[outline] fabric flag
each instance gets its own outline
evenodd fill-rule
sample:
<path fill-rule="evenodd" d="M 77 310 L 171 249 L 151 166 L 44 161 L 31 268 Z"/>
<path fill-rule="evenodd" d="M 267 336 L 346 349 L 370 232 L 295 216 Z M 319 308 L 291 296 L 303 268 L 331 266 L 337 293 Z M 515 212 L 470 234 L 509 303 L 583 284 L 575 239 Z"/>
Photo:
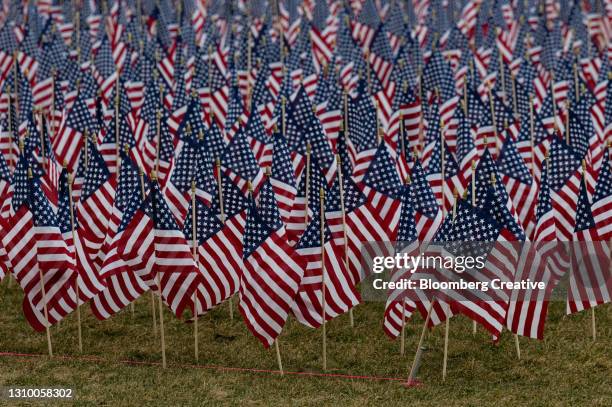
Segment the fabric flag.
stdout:
<path fill-rule="evenodd" d="M 2 242 L 12 267 L 13 274 L 25 292 L 23 308 L 27 320 L 34 329 L 39 331 L 59 321 L 76 308 L 76 293 L 74 289 L 76 275 L 72 266 L 68 249 L 63 239 L 55 215 L 41 189 L 37 179 L 27 178 L 19 181 L 15 186 L 14 206 L 18 208 L 15 214 L 8 221 L 7 227 L 2 229 Z"/>
<path fill-rule="evenodd" d="M 399 227 L 395 245 L 395 254 L 413 256 L 419 254 L 420 246 L 418 239 L 415 221 L 415 214 L 413 202 L 413 193 L 411 184 L 407 183 L 403 188 L 401 195 L 402 206 Z M 400 334 L 405 322 L 416 308 L 416 304 L 407 298 L 407 294 L 397 288 L 396 290 L 389 290 L 389 294 L 386 303 L 383 324 L 384 332 L 392 339 L 397 338 Z M 395 270 L 390 270 L 391 274 L 390 281 L 396 281 L 410 277 L 402 268 Z"/>
<path fill-rule="evenodd" d="M 250 196 L 244 235 L 243 248 L 244 267 L 240 280 L 240 311 L 250 331 L 265 347 L 269 347 L 279 335 L 286 322 L 289 312 L 294 301 L 304 274 L 304 262 L 287 243 L 286 234 L 276 204 L 270 182 L 265 182 L 260 193 L 259 208 L 255 207 L 255 200 Z"/>
<path fill-rule="evenodd" d="M 116 186 L 116 177 L 111 175 L 104 161 L 95 144 L 92 142 L 87 150 L 87 156 L 83 187 L 82 186 L 79 202 L 76 208 L 76 215 L 79 220 L 80 229 L 79 233 L 82 237 L 84 246 L 91 259 L 97 257 L 99 251 L 105 239 L 108 227 L 108 223 L 112 213 Z"/>
<path fill-rule="evenodd" d="M 609 242 L 600 239 L 587 194 L 586 182 L 583 174 L 577 205 L 576 216 L 575 237 L 572 250 L 572 267 L 570 271 L 567 304 L 567 314 L 577 312 L 610 302 L 612 297 L 612 284 L 610 270 L 610 253 Z"/>
<path fill-rule="evenodd" d="M 79 303 L 85 303 L 95 296 L 105 288 L 104 283 L 100 277 L 98 271 L 95 267 L 93 262 L 87 255 L 80 237 L 77 225 L 77 219 L 74 219 L 74 210 L 71 206 L 70 191 L 69 183 L 70 181 L 67 170 L 63 169 L 59 182 L 57 218 L 59 227 L 71 258 L 71 264 L 77 273 L 77 282 L 79 290 Z"/>
<path fill-rule="evenodd" d="M 330 320 L 348 311 L 360 303 L 360 296 L 347 269 L 343 256 L 342 246 L 337 245 L 333 239 L 325 218 L 321 216 L 321 210 L 325 211 L 325 205 L 322 209 L 320 204 L 313 208 L 313 214 L 306 229 L 295 247 L 296 252 L 305 260 L 306 266 L 303 278 L 295 302 L 292 306 L 292 310 L 298 321 L 315 329 L 323 324 L 323 312 L 325 312 L 325 321 Z M 325 297 L 323 300 L 323 284 L 325 288 Z M 325 301 L 325 309 L 323 309 L 323 301 Z"/>
<path fill-rule="evenodd" d="M 152 288 L 161 293 L 163 299 L 176 316 L 180 318 L 185 308 L 191 304 L 193 294 L 198 285 L 202 283 L 202 276 L 193 259 L 191 250 L 182 232 L 179 228 L 159 188 L 158 183 L 152 181 L 149 187 L 151 191 L 147 197 L 140 205 L 124 230 L 118 245 L 119 254 L 141 279 Z"/>
<path fill-rule="evenodd" d="M 203 281 L 196 289 L 196 303 L 192 305 L 199 315 L 203 314 L 231 297 L 238 292 L 240 277 L 244 266 L 240 252 L 241 242 L 238 234 L 233 232 L 232 228 L 240 228 L 240 234 L 244 233 L 244 223 L 240 221 L 239 217 L 233 217 L 226 223 L 222 222 L 216 215 L 213 210 L 204 204 L 201 199 L 195 198 L 195 209 L 189 204 L 187 215 L 183 228 L 183 232 L 188 242 L 193 245 L 194 238 L 197 249 L 197 262 Z M 193 215 L 195 215 L 195 238 L 193 235 Z"/>

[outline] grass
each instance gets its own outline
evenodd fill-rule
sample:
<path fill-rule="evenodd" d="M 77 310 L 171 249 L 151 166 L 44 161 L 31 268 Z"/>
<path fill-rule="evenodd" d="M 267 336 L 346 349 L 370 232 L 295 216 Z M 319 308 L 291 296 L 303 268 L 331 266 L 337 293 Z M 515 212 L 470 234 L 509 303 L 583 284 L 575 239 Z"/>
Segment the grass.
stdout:
<path fill-rule="evenodd" d="M 594 342 L 590 335 L 590 312 L 565 317 L 563 303 L 553 304 L 547 324 L 545 341 L 521 340 L 522 360 L 517 360 L 512 335 L 504 334 L 498 346 L 492 345 L 488 335 L 481 329 L 472 337 L 470 321 L 462 317 L 452 318 L 450 325 L 448 376 L 444 383 L 441 378 L 444 332 L 442 327 L 435 328 L 427 338 L 427 345 L 419 375 L 425 386 L 406 390 L 400 382 L 274 374 L 189 367 L 194 362 L 193 325 L 181 322 L 165 312 L 168 369 L 164 370 L 158 365 L 129 365 L 118 361 L 127 359 L 138 362 L 157 363 L 161 361 L 159 340 L 152 330 L 149 295 L 137 300 L 133 318 L 129 308 L 105 322 L 97 321 L 86 306 L 82 308 L 84 355 L 104 359 L 96 361 L 61 359 L 61 356 L 78 357 L 76 316 L 72 315 L 58 327 L 52 327 L 52 339 L 56 358 L 0 356 L 0 386 L 71 387 L 76 390 L 75 405 L 228 405 L 232 404 L 273 405 L 297 404 L 302 405 L 517 405 L 612 405 L 612 364 L 610 360 L 612 309 L 609 305 L 597 308 L 598 339 Z M 381 330 L 382 303 L 369 303 L 355 309 L 355 329 L 350 328 L 347 315 L 328 323 L 328 364 L 330 373 L 404 378 L 408 373 L 423 320 L 418 316 L 408 322 L 406 334 L 406 356 L 399 355 L 399 341 L 390 341 Z M 242 368 L 276 369 L 275 349 L 265 350 L 247 331 L 237 312 L 233 321 L 229 318 L 227 304 L 199 319 L 200 364 Z M 33 332 L 21 314 L 22 292 L 14 285 L 10 289 L 4 281 L 0 287 L 0 352 L 43 354 L 47 352 L 45 335 Z M 308 329 L 291 319 L 279 340 L 285 371 L 321 373 L 321 331 Z"/>

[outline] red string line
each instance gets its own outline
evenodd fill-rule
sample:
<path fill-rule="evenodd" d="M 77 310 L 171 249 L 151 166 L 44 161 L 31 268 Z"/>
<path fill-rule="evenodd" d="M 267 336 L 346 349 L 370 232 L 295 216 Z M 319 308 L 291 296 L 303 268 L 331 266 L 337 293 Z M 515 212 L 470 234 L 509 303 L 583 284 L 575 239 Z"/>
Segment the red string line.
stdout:
<path fill-rule="evenodd" d="M 302 372 L 293 371 L 284 371 L 282 374 L 305 377 L 316 377 L 346 379 L 352 380 L 391 381 L 405 382 L 406 378 L 387 377 L 363 375 L 353 375 L 334 373 Z M 232 372 L 258 373 L 280 375 L 281 372 L 277 370 L 251 368 L 229 367 L 213 365 L 189 364 L 171 363 L 168 367 L 182 368 L 205 369 Z M 136 366 L 161 366 L 162 362 L 142 361 L 123 359 L 114 361 L 93 356 L 53 356 L 52 359 L 72 361 L 97 362 L 108 363 L 117 363 Z M 41 358 L 48 356 L 44 354 L 35 354 L 12 352 L 0 352 L 0 357 L 27 358 Z"/>

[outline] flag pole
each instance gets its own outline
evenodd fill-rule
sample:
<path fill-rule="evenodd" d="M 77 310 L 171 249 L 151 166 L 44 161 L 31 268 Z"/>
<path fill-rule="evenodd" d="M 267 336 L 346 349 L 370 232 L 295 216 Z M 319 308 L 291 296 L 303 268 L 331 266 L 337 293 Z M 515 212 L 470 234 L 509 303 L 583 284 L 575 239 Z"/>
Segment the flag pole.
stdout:
<path fill-rule="evenodd" d="M 402 324 L 400 334 L 400 355 L 404 357 L 405 351 L 405 336 L 406 318 L 405 313 L 406 303 L 406 299 L 404 298 L 403 297 L 401 306 L 402 318 Z M 405 184 L 410 184 L 411 182 L 410 176 L 408 175 L 405 180 Z"/>
<path fill-rule="evenodd" d="M 307 142 L 306 149 L 306 158 L 305 191 L 305 210 L 304 219 L 305 227 L 307 227 L 308 221 L 308 213 L 309 197 L 310 171 L 311 151 L 311 147 L 310 142 Z"/>
<path fill-rule="evenodd" d="M 50 127 L 51 139 L 54 139 L 55 133 L 54 135 L 55 128 L 54 130 L 55 122 L 55 99 L 56 99 L 55 95 L 56 71 L 54 66 L 53 65 L 51 74 L 52 80 L 52 89 L 53 89 L 52 93 L 50 111 Z"/>
<path fill-rule="evenodd" d="M 419 123 L 418 146 L 419 148 L 423 145 L 424 141 L 424 125 L 423 118 L 424 120 L 423 109 L 423 93 L 422 84 L 423 78 L 422 73 L 422 69 L 420 66 L 418 69 L 418 89 L 419 103 L 421 107 L 421 111 Z"/>
<path fill-rule="evenodd" d="M 283 367 L 282 362 L 280 351 L 278 338 L 276 338 L 274 342 L 275 344 L 275 348 L 277 361 L 279 369 L 281 376 L 284 375 Z"/>
<path fill-rule="evenodd" d="M 77 325 L 78 342 L 79 352 L 82 353 L 83 351 L 82 338 L 82 327 L 80 307 L 79 300 L 80 300 L 79 287 L 78 280 L 79 276 L 77 271 L 76 278 L 75 290 L 76 294 L 76 303 Z M 76 242 L 75 226 L 74 221 L 74 214 L 72 193 L 72 189 L 73 179 L 71 174 L 68 174 L 68 188 L 69 196 L 70 214 L 71 230 L 72 234 L 73 242 Z M 64 168 L 66 168 L 66 164 L 64 161 Z M 75 257 L 76 255 L 76 245 L 75 247 Z"/>
<path fill-rule="evenodd" d="M 532 177 L 535 172 L 535 161 L 534 138 L 534 109 L 533 96 L 531 93 L 529 96 L 529 105 L 530 127 L 530 139 L 531 161 L 531 166 L 530 166 Z"/>
<path fill-rule="evenodd" d="M 46 156 L 44 138 L 43 134 L 44 128 L 44 118 L 43 114 L 42 109 L 38 109 L 34 108 L 34 114 L 38 125 L 39 137 L 41 145 L 42 166 L 44 171 L 46 171 Z M 40 122 L 38 120 L 39 118 Z"/>
<path fill-rule="evenodd" d="M 400 349 L 400 355 L 404 357 L 405 351 L 405 332 L 406 322 L 405 313 L 406 301 L 404 298 L 402 301 L 402 321 Z"/>
<path fill-rule="evenodd" d="M 216 158 L 216 173 L 218 188 L 218 192 L 220 212 L 221 221 L 224 226 L 226 219 L 225 220 L 224 204 L 222 184 L 221 171 L 221 163 L 220 158 Z M 228 302 L 230 319 L 232 322 L 234 318 L 233 311 L 232 296 L 229 297 Z"/>
<path fill-rule="evenodd" d="M 38 267 L 40 283 L 43 305 L 43 309 L 46 322 L 45 326 L 47 341 L 48 349 L 48 353 L 49 357 L 53 357 L 53 351 L 52 346 L 50 329 L 49 324 L 50 324 L 49 319 L 49 314 L 46 301 L 46 292 L 44 284 L 44 279 L 42 269 Z M 33 176 L 31 168 L 28 168 L 28 177 L 31 183 Z M 23 153 L 23 141 L 20 146 Z"/>
<path fill-rule="evenodd" d="M 441 174 L 441 188 L 442 210 L 442 216 L 444 219 L 445 207 L 445 164 L 444 131 L 444 122 L 442 118 L 440 121 L 440 160 L 441 166 L 440 164 Z"/>
<path fill-rule="evenodd" d="M 468 119 L 468 110 L 467 91 L 467 82 L 468 81 L 464 80 L 463 87 L 463 106 L 464 114 Z"/>
<path fill-rule="evenodd" d="M 7 85 L 8 103 L 8 116 L 9 138 L 9 158 L 10 156 L 9 165 L 9 170 L 13 171 L 12 170 L 13 158 L 13 140 L 12 117 L 12 106 L 11 89 L 10 85 Z"/>
<path fill-rule="evenodd" d="M 119 78 L 120 74 L 118 69 L 115 74 L 117 74 L 115 92 L 115 130 L 116 158 L 117 163 L 119 159 L 120 150 L 119 141 L 119 114 L 120 94 L 119 96 L 120 84 Z"/>
<path fill-rule="evenodd" d="M 487 81 L 487 89 L 489 100 L 490 110 L 492 118 L 493 129 L 494 131 L 495 145 L 496 159 L 499 154 L 498 145 L 498 134 L 494 106 L 493 97 L 490 85 L 490 82 Z"/>
<path fill-rule="evenodd" d="M 404 123 L 403 114 L 401 110 L 400 109 L 399 116 L 399 133 L 401 145 L 401 152 L 402 158 L 404 158 L 405 160 L 406 154 L 405 142 L 404 129 Z"/>
<path fill-rule="evenodd" d="M 595 307 L 591 307 L 591 319 L 592 341 L 596 341 L 597 334 L 596 329 L 596 322 Z M 581 182 L 587 182 L 585 181 L 584 181 L 586 176 L 586 162 L 583 158 L 582 163 L 582 174 L 583 181 Z M 569 126 L 567 126 L 567 142 L 569 146 Z"/>
<path fill-rule="evenodd" d="M 161 283 L 159 275 L 159 272 L 156 272 L 155 278 L 159 296 L 158 307 L 159 319 L 160 333 L 161 343 L 162 365 L 165 370 L 167 366 L 166 357 L 166 352 L 165 335 L 164 328 L 163 305 L 163 299 L 161 287 Z M 153 182 L 157 182 L 157 175 L 155 171 L 151 171 L 151 177 L 150 177 Z"/>
<path fill-rule="evenodd" d="M 476 169 L 476 164 L 475 160 L 472 160 L 471 165 L 472 172 L 471 175 L 471 202 L 472 206 L 476 207 L 476 173 L 475 175 Z M 476 321 L 472 321 L 472 332 L 473 336 L 476 335 L 477 331 L 477 325 Z"/>
<path fill-rule="evenodd" d="M 286 110 L 286 100 L 284 96 L 282 96 L 281 99 L 281 118 L 282 122 L 281 124 L 283 137 L 286 137 L 286 114 L 285 116 Z"/>
<path fill-rule="evenodd" d="M 348 255 L 348 242 L 346 220 L 346 212 L 344 202 L 344 191 L 343 184 L 342 167 L 342 163 L 340 154 L 336 154 L 336 157 L 338 169 L 339 195 L 340 195 L 340 204 L 342 216 L 343 233 L 344 243 L 344 258 L 345 264 L 348 270 L 349 266 Z M 349 320 L 351 328 L 354 328 L 354 323 L 353 308 L 349 308 Z"/>
<path fill-rule="evenodd" d="M 192 180 L 191 191 L 192 219 L 192 252 L 193 258 L 197 268 L 199 269 L 199 261 L 197 253 L 197 225 L 196 218 L 197 214 L 196 209 L 196 185 L 195 180 Z M 196 363 L 199 358 L 198 335 L 198 328 L 197 289 L 193 295 L 194 309 L 193 313 L 194 323 L 194 347 L 195 357 Z"/>
<path fill-rule="evenodd" d="M 340 196 L 342 208 L 343 223 L 344 231 L 345 253 L 345 262 L 348 269 L 348 246 L 346 230 L 346 222 L 344 204 L 343 182 L 340 179 Z M 349 133 L 348 99 L 348 93 L 345 88 L 343 92 L 343 102 L 344 118 L 343 122 L 344 134 L 345 142 L 348 137 Z M 354 318 L 353 307 L 349 311 L 349 322 L 351 327 L 354 327 Z M 339 177 L 342 178 L 342 174 L 340 157 L 338 154 L 339 172 Z"/>
<path fill-rule="evenodd" d="M 322 348 L 323 370 L 327 371 L 327 354 L 326 321 L 326 278 L 325 255 L 325 203 L 324 205 L 325 193 L 322 186 L 320 189 L 320 208 L 321 226 L 320 230 L 321 246 L 322 281 L 322 308 L 321 312 L 322 322 Z"/>
<path fill-rule="evenodd" d="M 161 112 L 159 109 L 156 113 L 156 141 L 157 139 L 156 148 L 156 154 L 155 167 L 156 175 L 159 171 L 159 166 L 161 142 Z"/>
<path fill-rule="evenodd" d="M 567 103 L 567 113 L 565 126 L 566 128 L 566 135 L 565 133 L 566 139 L 566 143 L 569 147 L 570 145 L 570 127 L 569 123 L 570 113 L 570 101 L 568 98 Z"/>
<path fill-rule="evenodd" d="M 15 103 L 16 113 L 19 117 L 20 110 L 19 101 L 19 86 L 18 73 L 19 69 L 18 64 L 17 51 L 15 50 L 13 54 L 14 79 L 15 93 Z"/>
<path fill-rule="evenodd" d="M 447 373 L 448 349 L 449 339 L 450 321 L 450 317 L 446 317 L 445 322 L 444 345 L 443 360 L 442 379 L 443 383 L 446 379 Z M 453 193 L 454 197 L 454 202 L 452 212 L 452 219 L 454 223 L 456 217 L 458 197 L 458 193 L 456 188 Z"/>
<path fill-rule="evenodd" d="M 554 89 L 554 74 L 551 70 L 550 77 L 550 87 L 552 103 L 553 111 L 553 116 L 556 122 L 557 113 L 557 109 L 556 100 Z"/>
<path fill-rule="evenodd" d="M 427 328 L 436 299 L 432 298 L 429 305 L 426 317 L 418 344 L 414 359 L 410 370 L 406 385 L 411 386 L 416 384 L 416 375 L 418 367 L 422 356 L 423 348 L 422 347 L 427 330 Z"/>
<path fill-rule="evenodd" d="M 208 58 L 207 62 L 208 68 L 208 82 L 207 82 L 209 90 L 209 104 L 209 108 L 212 112 L 212 103 L 210 103 L 210 101 L 212 98 L 212 84 L 211 86 L 212 78 L 212 45 L 209 44 L 208 49 Z"/>
<path fill-rule="evenodd" d="M 155 306 L 155 300 L 153 290 L 150 290 L 151 306 L 152 317 L 153 323 L 153 331 L 155 335 L 157 332 L 157 320 Z M 146 199 L 146 195 L 144 181 L 144 171 L 140 167 L 139 172 L 141 189 L 142 199 Z"/>
<path fill-rule="evenodd" d="M 506 100 L 506 89 L 505 76 L 503 59 L 502 55 L 499 51 L 498 54 L 498 59 L 500 72 L 500 76 L 502 88 L 502 98 L 505 104 Z M 498 34 L 501 30 L 501 28 L 497 27 Z"/>

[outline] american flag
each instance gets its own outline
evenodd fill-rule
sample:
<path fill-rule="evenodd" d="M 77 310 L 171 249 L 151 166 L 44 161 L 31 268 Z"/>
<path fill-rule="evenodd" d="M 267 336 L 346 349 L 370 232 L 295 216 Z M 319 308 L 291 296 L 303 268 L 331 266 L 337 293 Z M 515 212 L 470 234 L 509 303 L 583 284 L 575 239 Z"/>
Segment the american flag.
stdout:
<path fill-rule="evenodd" d="M 586 182 L 582 177 L 576 211 L 575 240 L 572 249 L 572 266 L 569 274 L 569 284 L 567 302 L 567 313 L 574 313 L 610 302 L 612 297 L 612 288 L 609 281 L 610 259 L 610 249 L 607 241 L 602 241 L 598 232 L 587 193 Z"/>
<path fill-rule="evenodd" d="M 292 306 L 292 310 L 298 321 L 310 327 L 316 328 L 322 325 L 324 315 L 326 322 L 346 312 L 360 303 L 360 297 L 353 280 L 349 273 L 342 254 L 342 246 L 335 244 L 325 218 L 325 205 L 324 200 L 325 190 L 321 186 L 320 204 L 313 209 L 313 214 L 309 223 L 295 247 L 297 252 L 306 262 L 304 274 L 295 302 Z"/>
<path fill-rule="evenodd" d="M 304 260 L 295 254 L 294 249 L 289 246 L 286 240 L 286 234 L 276 204 L 270 182 L 265 182 L 260 192 L 259 207 L 256 207 L 254 198 L 250 196 L 243 242 L 243 253 L 244 267 L 240 280 L 240 310 L 247 326 L 254 336 L 260 340 L 265 347 L 269 347 L 278 336 L 286 322 L 292 304 L 295 300 L 305 269 Z"/>
<path fill-rule="evenodd" d="M 180 317 L 185 309 L 192 304 L 193 294 L 203 279 L 202 274 L 195 264 L 191 249 L 168 206 L 156 180 L 152 180 L 150 187 L 150 193 L 138 208 L 126 227 L 122 229 L 123 233 L 118 245 L 119 254 L 144 282 L 157 291 L 176 316 Z"/>
<path fill-rule="evenodd" d="M 240 235 L 244 232 L 244 216 L 231 217 L 227 222 L 222 222 L 211 208 L 205 205 L 201 199 L 195 198 L 195 208 L 190 200 L 183 231 L 185 237 L 190 244 L 196 243 L 197 262 L 203 281 L 196 287 L 196 296 L 197 302 L 192 305 L 193 309 L 199 314 L 203 314 L 230 298 L 237 293 L 240 282 L 240 277 L 244 264 L 239 252 L 233 248 L 241 247 Z M 194 218 L 196 235 L 193 236 Z M 240 234 L 234 233 L 233 229 L 238 229 Z"/>
<path fill-rule="evenodd" d="M 26 293 L 24 300 L 24 312 L 28 321 L 34 329 L 40 330 L 59 321 L 75 309 L 77 300 L 74 288 L 76 274 L 70 260 L 70 255 L 57 222 L 57 218 L 42 191 L 38 180 L 29 176 L 15 184 L 15 195 L 22 203 L 15 203 L 17 211 L 8 221 L 7 229 L 3 228 L 2 241 L 12 268 L 13 274 Z"/>
<path fill-rule="evenodd" d="M 542 8 L 521 2 L 466 1 L 459 5 L 446 1 L 387 2 L 374 0 L 342 2 L 290 0 L 276 6 L 269 2 L 187 2 L 179 14 L 166 2 L 138 6 L 126 1 L 99 8 L 94 3 L 50 5 L 48 0 L 24 7 L 8 2 L 0 12 L 0 203 L 1 235 L 23 233 L 24 247 L 5 240 L 0 248 L 0 277 L 10 267 L 21 282 L 24 272 L 71 270 L 71 283 L 58 287 L 59 296 L 90 304 L 97 318 L 107 319 L 150 289 L 158 291 L 176 314 L 187 308 L 204 314 L 237 292 L 252 303 L 243 305 L 248 324 L 268 346 L 281 330 L 287 312 L 295 308 L 295 295 L 287 295 L 279 304 L 256 291 L 244 270 L 270 270 L 291 280 L 291 292 L 318 293 L 300 274 L 302 260 L 320 277 L 309 256 L 323 246 L 332 278 L 348 271 L 347 288 L 363 280 L 362 256 L 388 253 L 384 244 L 362 252 L 363 242 L 392 240 L 414 234 L 420 243 L 462 236 L 452 223 L 453 191 L 473 197 L 458 205 L 464 216 L 492 220 L 502 238 L 533 242 L 535 248 L 506 254 L 519 261 L 514 278 L 543 278 L 552 287 L 581 261 L 591 261 L 591 270 L 609 271 L 589 257 L 596 243 L 572 254 L 556 242 L 608 240 L 612 234 L 608 213 L 611 201 L 609 147 L 612 124 L 609 9 L 547 0 Z M 452 309 L 447 298 L 437 295 L 432 326 L 459 312 L 475 312 L 493 333 L 503 325 L 516 334 L 542 339 L 549 291 L 532 290 L 523 297 L 508 295 L 507 317 L 486 308 Z M 28 285 L 25 313 L 37 330 L 62 318 L 72 306 L 61 309 L 49 299 L 49 322 Z M 276 242 L 293 260 L 297 269 L 279 269 L 256 256 Z M 413 308 L 390 301 L 385 328 L 393 337 Z M 38 238 L 53 240 L 61 236 L 62 255 L 47 264 Z M 325 242 L 317 241 L 318 203 L 318 189 L 325 189 Z M 569 302 L 573 307 L 598 305 L 597 296 L 574 289 Z M 318 296 L 300 310 L 312 327 L 320 323 Z M 43 191 L 35 209 L 30 199 L 29 168 L 37 191 Z M 433 296 L 420 292 L 414 304 L 423 314 Z M 247 222 L 247 207 L 257 221 L 274 208 L 280 219 Z M 353 306 L 355 297 L 348 296 L 330 317 Z M 196 224 L 197 258 L 193 260 L 191 220 Z M 252 185 L 255 204 L 247 200 L 249 180 Z M 49 236 L 36 234 L 40 224 L 48 228 Z M 66 173 L 74 175 L 71 198 Z M 70 216 L 70 197 L 74 207 L 74 235 Z M 191 186 L 195 180 L 196 205 L 192 205 Z M 150 183 L 146 175 L 155 170 L 157 182 Z M 266 240 L 252 239 L 258 230 Z M 186 272 L 165 272 L 171 266 Z M 74 297 L 77 283 L 81 299 Z"/>
<path fill-rule="evenodd" d="M 415 221 L 415 215 L 412 192 L 410 182 L 403 187 L 401 194 L 402 209 L 395 248 L 395 253 L 414 255 L 418 254 L 420 247 L 418 239 Z M 383 325 L 384 332 L 391 338 L 398 338 L 405 322 L 416 308 L 416 304 L 410 300 L 406 298 L 406 294 L 401 290 L 389 290 L 389 293 L 386 304 Z M 396 270 L 391 270 L 391 281 L 398 281 L 409 276 L 401 268 Z"/>
<path fill-rule="evenodd" d="M 84 180 L 80 195 L 79 202 L 76 209 L 76 213 L 79 220 L 79 232 L 82 237 L 85 248 L 93 260 L 96 257 L 104 241 L 108 228 L 108 223 L 112 213 L 116 187 L 116 178 L 111 175 L 101 155 L 97 149 L 96 144 L 90 141 L 87 152 L 87 164 L 84 170 Z"/>

